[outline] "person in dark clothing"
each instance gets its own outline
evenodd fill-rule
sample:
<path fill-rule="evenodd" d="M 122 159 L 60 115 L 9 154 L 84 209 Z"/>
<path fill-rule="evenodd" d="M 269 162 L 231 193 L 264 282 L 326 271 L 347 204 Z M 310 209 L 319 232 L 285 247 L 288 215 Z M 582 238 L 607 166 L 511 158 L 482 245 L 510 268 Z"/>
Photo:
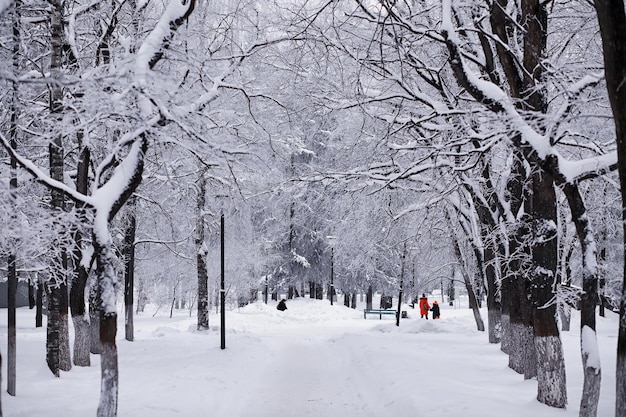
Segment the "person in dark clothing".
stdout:
<path fill-rule="evenodd" d="M 433 319 L 439 319 L 440 317 L 440 308 L 437 301 L 435 300 L 433 303 L 431 310 L 433 314 Z"/>
<path fill-rule="evenodd" d="M 278 303 L 277 308 L 278 310 L 283 311 L 287 310 L 287 308 L 285 299 L 280 299 L 282 300 Z"/>

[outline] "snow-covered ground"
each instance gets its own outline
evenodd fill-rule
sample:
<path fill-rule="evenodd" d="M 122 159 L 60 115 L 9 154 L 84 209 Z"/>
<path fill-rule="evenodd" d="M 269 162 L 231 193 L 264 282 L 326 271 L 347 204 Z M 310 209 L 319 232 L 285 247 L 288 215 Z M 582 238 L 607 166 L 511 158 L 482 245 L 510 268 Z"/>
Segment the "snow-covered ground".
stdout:
<path fill-rule="evenodd" d="M 301 299 L 288 301 L 288 311 L 275 310 L 276 301 L 266 306 L 260 302 L 227 313 L 226 350 L 220 350 L 219 316 L 211 314 L 211 331 L 202 333 L 195 330 L 195 318 L 180 310 L 170 320 L 168 312 L 146 313 L 135 318 L 135 342 L 123 340 L 123 321 L 121 313 L 118 334 L 120 385 L 118 416 L 123 417 L 215 416 L 220 417 L 360 416 L 451 417 L 577 417 L 582 385 L 582 375 L 578 331 L 578 315 L 574 313 L 573 331 L 563 334 L 566 361 L 569 404 L 566 410 L 552 409 L 536 402 L 536 381 L 524 379 L 507 367 L 507 358 L 496 345 L 489 344 L 485 333 L 476 331 L 470 309 L 442 305 L 442 320 L 421 320 L 414 310 L 407 308 L 409 316 L 396 328 L 394 316 L 363 318 L 362 309 L 352 310 L 338 303 L 331 307 L 328 301 Z M 34 329 L 34 311 L 22 307 L 18 312 L 18 344 L 17 397 L 6 395 L 6 360 L 2 372 L 2 405 L 5 416 L 95 417 L 98 400 L 100 373 L 98 356 L 93 355 L 91 368 L 74 368 L 57 379 L 51 375 L 45 364 L 45 329 Z M 603 371 L 599 416 L 614 416 L 616 332 L 616 316 L 609 312 L 607 318 L 598 318 L 599 340 Z M 6 308 L 0 311 L 0 340 L 3 356 L 6 352 Z"/>

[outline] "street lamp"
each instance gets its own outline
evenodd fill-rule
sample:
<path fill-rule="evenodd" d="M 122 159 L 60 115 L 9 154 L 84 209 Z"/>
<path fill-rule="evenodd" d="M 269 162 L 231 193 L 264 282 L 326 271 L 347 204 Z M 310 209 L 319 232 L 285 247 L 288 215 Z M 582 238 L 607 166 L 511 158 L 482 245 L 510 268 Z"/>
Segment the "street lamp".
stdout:
<path fill-rule="evenodd" d="M 396 317 L 396 326 L 399 326 L 400 322 L 402 305 L 404 277 L 404 267 L 407 247 L 406 249 L 406 242 L 405 242 L 403 252 L 402 254 L 401 265 L 400 284 L 398 302 Z"/>
<path fill-rule="evenodd" d="M 221 246 L 220 255 L 221 272 L 220 293 L 220 313 L 221 323 L 220 327 L 221 331 L 221 350 L 225 349 L 226 345 L 225 340 L 225 238 L 224 233 L 225 229 L 224 216 L 223 210 L 220 217 L 220 248 Z"/>
<path fill-rule="evenodd" d="M 331 248 L 331 252 L 330 273 L 330 299 L 331 307 L 334 303 L 334 296 L 335 292 L 334 287 L 334 248 L 336 240 L 336 236 L 330 236 L 330 235 L 326 237 L 328 244 Z"/>
<path fill-rule="evenodd" d="M 217 195 L 216 198 L 219 203 L 220 209 L 220 279 L 220 333 L 220 347 L 222 350 L 226 348 L 225 333 L 225 313 L 226 315 L 225 306 L 225 293 L 226 295 L 225 286 L 225 226 L 224 209 L 222 201 L 223 198 L 228 198 L 228 195 Z"/>

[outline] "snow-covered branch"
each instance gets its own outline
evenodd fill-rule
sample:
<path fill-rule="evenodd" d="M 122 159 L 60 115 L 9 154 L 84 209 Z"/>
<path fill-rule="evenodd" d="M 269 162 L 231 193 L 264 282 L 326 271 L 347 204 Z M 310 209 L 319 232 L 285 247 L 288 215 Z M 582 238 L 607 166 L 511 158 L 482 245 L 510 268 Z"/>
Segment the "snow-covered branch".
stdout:
<path fill-rule="evenodd" d="M 461 55 L 460 41 L 453 24 L 451 6 L 451 0 L 443 0 L 442 5 L 442 23 L 441 30 L 450 54 L 450 63 L 458 81 L 472 97 L 495 113 L 502 113 L 506 115 L 507 121 L 520 136 L 520 143 L 516 144 L 524 147 L 529 156 L 536 157 L 544 165 L 549 164 L 555 171 L 555 179 L 559 184 L 576 182 L 617 168 L 617 154 L 615 150 L 603 155 L 578 161 L 571 161 L 559 154 L 553 147 L 547 135 L 537 132 L 522 116 L 511 99 L 500 87 L 489 81 L 480 78 L 474 73 Z M 571 90 L 573 94 L 594 81 L 597 77 L 593 76 L 579 81 Z M 557 165 L 550 162 L 556 161 Z"/>
<path fill-rule="evenodd" d="M 14 158 L 20 166 L 30 173 L 35 178 L 49 189 L 53 189 L 62 192 L 76 202 L 84 204 L 93 207 L 94 205 L 94 200 L 90 197 L 82 194 L 61 182 L 53 179 L 39 168 L 30 160 L 20 155 L 12 148 L 8 139 L 0 132 L 0 142 L 10 156 Z"/>
<path fill-rule="evenodd" d="M 144 41 L 138 51 L 135 64 L 135 76 L 140 85 L 144 85 L 149 72 L 163 56 L 163 50 L 167 48 L 173 35 L 186 18 L 190 15 L 194 8 L 195 4 L 195 0 L 171 0 L 159 21 L 151 32 Z"/>

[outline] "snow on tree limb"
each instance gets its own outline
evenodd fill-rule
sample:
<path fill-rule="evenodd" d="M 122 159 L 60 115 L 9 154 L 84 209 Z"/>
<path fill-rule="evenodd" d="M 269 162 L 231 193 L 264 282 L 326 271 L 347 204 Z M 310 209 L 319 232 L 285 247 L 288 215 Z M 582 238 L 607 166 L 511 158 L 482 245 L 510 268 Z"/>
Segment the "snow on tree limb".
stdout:
<path fill-rule="evenodd" d="M 92 198 L 82 194 L 61 182 L 53 179 L 28 159 L 21 156 L 12 148 L 7 138 L 0 132 L 0 142 L 7 152 L 16 160 L 19 165 L 31 174 L 31 175 L 48 188 L 57 190 L 63 192 L 70 198 L 76 202 L 82 203 L 88 206 L 94 207 L 94 202 Z"/>
<path fill-rule="evenodd" d="M 460 41 L 453 24 L 451 0 L 443 0 L 442 5 L 442 21 L 441 30 L 450 54 L 450 62 L 457 80 L 468 93 L 494 113 L 504 113 L 509 123 L 521 136 L 521 145 L 529 146 L 534 154 L 543 162 L 547 162 L 555 170 L 555 178 L 558 183 L 575 183 L 581 180 L 597 176 L 617 168 L 617 153 L 615 149 L 609 153 L 576 161 L 572 161 L 565 158 L 554 149 L 548 136 L 552 131 L 542 135 L 530 126 L 515 107 L 509 96 L 498 86 L 491 82 L 478 77 L 469 67 L 461 54 Z M 575 95 L 588 85 L 598 82 L 598 75 L 593 74 L 584 78 L 570 87 L 569 92 Z M 565 114 L 568 109 L 561 109 L 560 114 Z"/>
<path fill-rule="evenodd" d="M 195 4 L 195 0 L 171 0 L 159 21 L 144 41 L 138 51 L 135 63 L 135 77 L 140 85 L 144 85 L 149 72 L 163 56 L 163 50 L 167 48 L 173 35 L 186 18 L 190 15 L 194 8 Z"/>

